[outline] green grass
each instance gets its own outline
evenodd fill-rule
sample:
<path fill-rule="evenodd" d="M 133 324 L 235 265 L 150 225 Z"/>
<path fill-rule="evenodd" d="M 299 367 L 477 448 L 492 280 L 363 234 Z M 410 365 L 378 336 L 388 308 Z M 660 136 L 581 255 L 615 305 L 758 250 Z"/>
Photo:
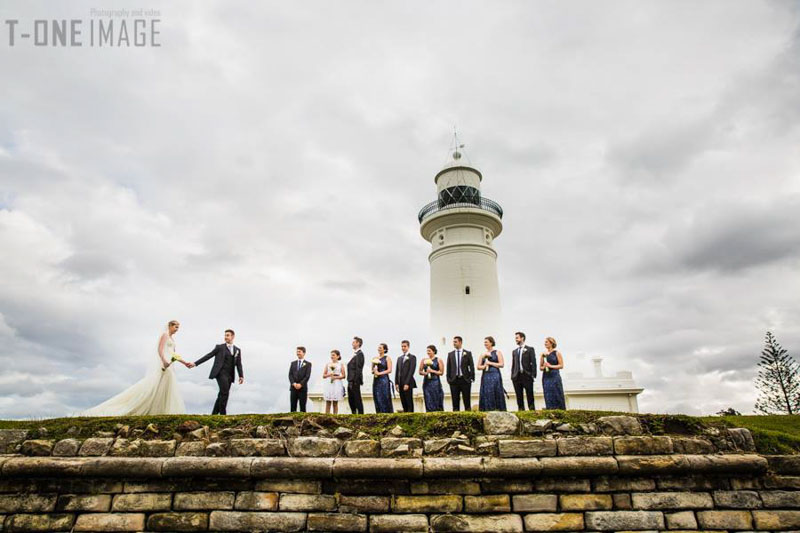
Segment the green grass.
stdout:
<path fill-rule="evenodd" d="M 753 436 L 758 452 L 766 454 L 800 454 L 800 415 L 748 415 L 746 416 L 703 417 L 702 420 L 708 422 L 720 422 L 728 427 L 741 427 L 748 428 Z"/>

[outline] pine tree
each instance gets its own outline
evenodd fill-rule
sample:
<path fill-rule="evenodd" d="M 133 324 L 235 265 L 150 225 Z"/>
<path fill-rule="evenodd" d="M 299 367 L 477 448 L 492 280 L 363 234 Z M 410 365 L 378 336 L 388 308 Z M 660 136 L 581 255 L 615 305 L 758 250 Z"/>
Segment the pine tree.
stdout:
<path fill-rule="evenodd" d="M 765 346 L 762 351 L 758 365 L 759 369 L 755 384 L 760 393 L 755 405 L 755 410 L 764 414 L 795 414 L 800 413 L 800 366 L 777 341 L 769 330 L 766 334 Z"/>

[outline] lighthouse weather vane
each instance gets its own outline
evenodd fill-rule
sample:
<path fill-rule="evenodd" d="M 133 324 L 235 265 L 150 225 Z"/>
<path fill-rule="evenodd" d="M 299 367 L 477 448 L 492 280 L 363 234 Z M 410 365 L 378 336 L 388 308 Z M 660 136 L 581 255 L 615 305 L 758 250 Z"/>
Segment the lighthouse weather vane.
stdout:
<path fill-rule="evenodd" d="M 458 151 L 464 148 L 466 144 L 459 144 L 456 126 L 454 126 L 454 133 L 453 146 L 451 150 L 453 159 L 457 160 L 461 158 L 462 154 Z"/>

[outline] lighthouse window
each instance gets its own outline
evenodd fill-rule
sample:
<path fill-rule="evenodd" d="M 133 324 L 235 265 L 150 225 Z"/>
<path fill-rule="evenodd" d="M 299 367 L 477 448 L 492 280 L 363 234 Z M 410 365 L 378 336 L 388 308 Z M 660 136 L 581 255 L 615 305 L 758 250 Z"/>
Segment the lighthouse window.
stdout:
<path fill-rule="evenodd" d="M 465 289 L 465 294 L 468 295 L 470 294 L 470 286 L 466 286 Z"/>

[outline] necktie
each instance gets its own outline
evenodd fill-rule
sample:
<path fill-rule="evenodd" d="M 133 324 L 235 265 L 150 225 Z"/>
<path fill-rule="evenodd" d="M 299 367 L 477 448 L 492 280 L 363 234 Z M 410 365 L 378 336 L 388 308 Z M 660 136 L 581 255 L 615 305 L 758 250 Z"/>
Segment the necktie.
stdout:
<path fill-rule="evenodd" d="M 521 373 L 520 365 L 520 361 L 521 347 L 519 347 L 516 351 L 515 355 L 514 364 L 515 369 L 517 374 Z"/>
<path fill-rule="evenodd" d="M 298 359 L 297 366 L 297 370 L 299 371 L 301 367 L 301 362 L 303 361 Z"/>
<path fill-rule="evenodd" d="M 461 377 L 461 350 L 457 350 L 457 377 Z"/>

